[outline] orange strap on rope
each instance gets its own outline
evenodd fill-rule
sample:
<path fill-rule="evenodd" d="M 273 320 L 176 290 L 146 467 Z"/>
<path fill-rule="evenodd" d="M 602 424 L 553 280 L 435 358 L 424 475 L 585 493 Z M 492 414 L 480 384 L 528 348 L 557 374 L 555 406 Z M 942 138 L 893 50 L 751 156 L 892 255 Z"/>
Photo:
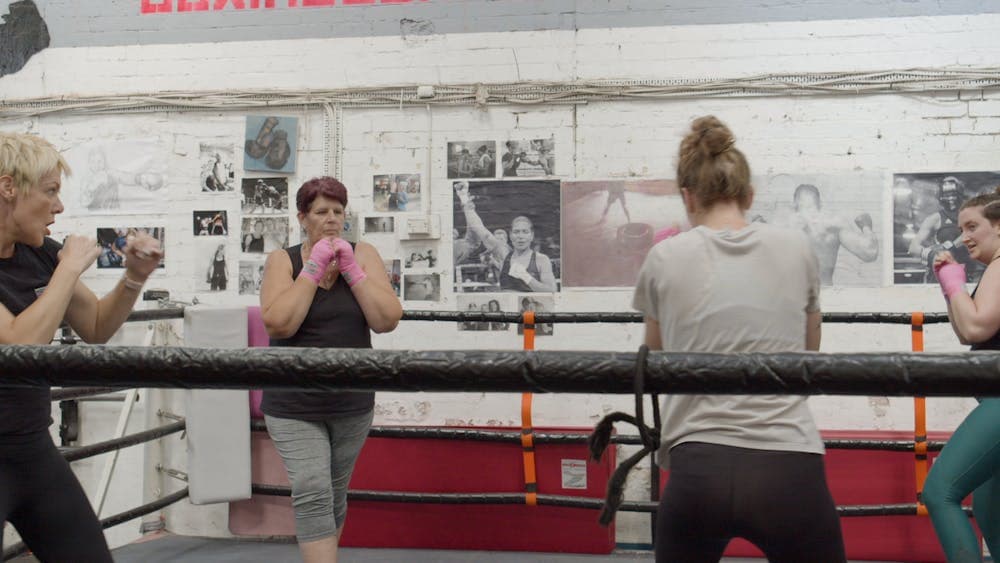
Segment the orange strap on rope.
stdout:
<path fill-rule="evenodd" d="M 915 478 L 917 509 L 917 514 L 927 516 L 926 506 L 921 501 L 922 491 L 928 471 L 926 413 L 926 401 L 924 397 L 914 397 L 914 415 L 915 419 L 914 430 Z M 924 336 L 923 332 L 924 316 L 922 312 L 913 312 L 911 318 L 912 352 L 924 352 Z"/>
<path fill-rule="evenodd" d="M 521 440 L 524 465 L 525 495 L 525 504 L 533 506 L 537 505 L 537 480 L 534 450 L 533 431 L 531 414 L 533 393 L 522 393 L 522 400 L 521 417 L 522 421 Z M 523 330 L 523 350 L 534 350 L 535 324 L 533 311 L 525 311 L 522 316 Z"/>

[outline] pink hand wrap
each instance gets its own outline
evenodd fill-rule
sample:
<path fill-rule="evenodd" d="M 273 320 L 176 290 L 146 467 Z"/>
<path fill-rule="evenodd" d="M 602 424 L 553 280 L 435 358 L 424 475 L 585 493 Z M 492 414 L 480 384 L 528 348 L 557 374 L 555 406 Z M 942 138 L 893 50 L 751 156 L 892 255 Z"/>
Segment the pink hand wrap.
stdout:
<path fill-rule="evenodd" d="M 349 285 L 352 287 L 366 278 L 366 273 L 356 261 L 353 249 L 349 242 L 339 238 L 334 240 L 332 244 L 336 250 L 337 259 L 341 273 Z"/>
<path fill-rule="evenodd" d="M 309 258 L 303 266 L 301 271 L 299 277 L 306 277 L 318 286 L 330 263 L 336 255 L 337 250 L 329 239 L 322 239 L 314 244 L 311 250 Z"/>
<path fill-rule="evenodd" d="M 935 272 L 944 295 L 949 300 L 956 294 L 965 290 L 966 278 L 965 265 L 953 262 L 942 264 L 935 268 Z"/>
<path fill-rule="evenodd" d="M 668 238 L 675 236 L 681 232 L 679 228 L 671 226 L 657 231 L 654 235 L 654 245 Z"/>

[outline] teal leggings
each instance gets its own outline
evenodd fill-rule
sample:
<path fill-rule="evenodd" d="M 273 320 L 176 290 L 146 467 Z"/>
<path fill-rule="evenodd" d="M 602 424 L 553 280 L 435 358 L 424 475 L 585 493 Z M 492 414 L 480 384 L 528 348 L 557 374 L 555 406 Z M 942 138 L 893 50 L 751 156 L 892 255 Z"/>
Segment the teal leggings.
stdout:
<path fill-rule="evenodd" d="M 977 523 L 992 554 L 1000 554 L 1000 398 L 983 400 L 966 418 L 957 429 L 933 465 L 923 489 L 922 498 L 927 507 L 939 540 L 950 563 L 981 562 L 980 549 L 970 521 L 960 504 L 965 497 L 973 492 L 973 509 Z"/>

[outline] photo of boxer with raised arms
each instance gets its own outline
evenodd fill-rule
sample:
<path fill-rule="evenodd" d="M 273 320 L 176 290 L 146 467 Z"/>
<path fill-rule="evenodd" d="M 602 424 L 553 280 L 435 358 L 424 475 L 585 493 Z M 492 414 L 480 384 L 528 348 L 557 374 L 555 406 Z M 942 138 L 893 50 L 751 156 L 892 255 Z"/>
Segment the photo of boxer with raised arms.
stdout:
<path fill-rule="evenodd" d="M 855 176 L 791 175 L 781 174 L 761 179 L 756 183 L 760 188 L 748 214 L 752 219 L 800 230 L 807 235 L 819 263 L 820 281 L 823 286 L 877 287 L 882 285 L 881 250 L 882 239 L 880 235 L 882 190 L 879 177 Z"/>

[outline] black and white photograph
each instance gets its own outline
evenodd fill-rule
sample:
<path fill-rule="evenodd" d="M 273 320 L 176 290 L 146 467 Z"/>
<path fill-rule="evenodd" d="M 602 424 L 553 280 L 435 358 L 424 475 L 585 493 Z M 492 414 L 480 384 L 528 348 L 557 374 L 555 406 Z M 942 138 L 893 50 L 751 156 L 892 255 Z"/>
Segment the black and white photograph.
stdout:
<path fill-rule="evenodd" d="M 528 177 L 549 176 L 555 174 L 555 168 L 554 139 L 513 140 L 506 141 L 501 150 L 501 168 L 503 177 Z"/>
<path fill-rule="evenodd" d="M 390 216 L 369 216 L 364 218 L 364 234 L 378 234 L 391 233 L 395 232 L 395 225 L 394 218 Z"/>
<path fill-rule="evenodd" d="M 562 182 L 562 223 L 564 247 L 562 264 L 563 284 L 567 287 L 634 287 L 642 264 L 655 239 L 656 233 L 670 227 L 681 229 L 687 225 L 687 217 L 679 191 L 674 180 L 650 179 L 646 180 L 609 180 Z"/>
<path fill-rule="evenodd" d="M 438 252 L 436 248 L 436 244 L 432 244 L 426 241 L 403 241 L 400 246 L 400 250 L 403 260 L 403 266 L 407 269 L 436 268 L 438 260 Z"/>
<path fill-rule="evenodd" d="M 244 147 L 244 170 L 251 171 L 275 172 L 290 174 L 295 172 L 297 143 L 297 118 L 278 116 L 246 116 L 246 135 Z"/>
<path fill-rule="evenodd" d="M 161 248 L 166 249 L 164 228 L 160 227 L 98 227 L 96 231 L 97 244 L 101 247 L 96 266 L 100 269 L 123 269 L 125 265 L 125 249 L 130 238 L 140 233 L 149 234 L 160 242 Z M 164 269 L 165 265 L 166 254 L 165 254 L 158 267 Z"/>
<path fill-rule="evenodd" d="M 147 139 L 96 142 L 74 146 L 63 152 L 64 158 L 75 173 L 65 178 L 62 192 L 66 197 L 64 202 L 67 216 L 160 213 L 167 208 L 168 195 L 167 180 L 167 163 L 170 152 L 158 141 Z"/>
<path fill-rule="evenodd" d="M 454 197 L 453 212 L 453 252 L 456 292 L 554 292 L 560 290 L 561 270 L 560 215 L 560 182 L 555 180 L 489 181 L 460 181 L 453 182 Z"/>
<path fill-rule="evenodd" d="M 469 141 L 465 142 L 447 142 L 447 179 L 472 178 L 496 178 L 496 164 L 497 160 L 496 151 L 496 143 L 492 141 Z"/>
<path fill-rule="evenodd" d="M 289 208 L 288 189 L 288 179 L 283 177 L 270 177 L 266 178 L 243 178 L 242 183 L 242 210 L 244 214 L 287 214 Z"/>
<path fill-rule="evenodd" d="M 421 210 L 421 174 L 395 174 L 393 175 L 373 175 L 373 204 L 375 212 L 412 212 Z"/>
<path fill-rule="evenodd" d="M 885 234 L 883 214 L 884 181 L 881 175 L 871 174 L 826 175 L 822 174 L 776 174 L 753 179 L 756 190 L 752 206 L 747 215 L 751 221 L 758 221 L 799 230 L 806 234 L 818 259 L 821 286 L 878 287 L 883 286 L 883 246 Z"/>
<path fill-rule="evenodd" d="M 431 301 L 435 302 L 440 301 L 440 276 L 437 272 L 427 274 L 407 274 L 403 275 L 403 299 L 407 301 Z"/>
<path fill-rule="evenodd" d="M 230 145 L 201 143 L 200 148 L 201 170 L 201 192 L 216 193 L 235 192 L 236 181 L 235 183 L 234 147 Z"/>
<path fill-rule="evenodd" d="M 227 245 L 225 241 L 217 239 L 211 240 L 202 239 L 196 241 L 194 266 L 195 290 L 201 292 L 215 292 L 226 291 L 229 286 L 229 274 L 227 262 Z"/>
<path fill-rule="evenodd" d="M 244 217 L 242 221 L 241 238 L 241 250 L 246 253 L 252 253 L 267 254 L 275 250 L 287 248 L 289 244 L 289 221 L 287 217 Z"/>
<path fill-rule="evenodd" d="M 262 281 L 265 261 L 261 260 L 239 260 L 239 286 L 238 291 L 240 295 L 259 295 L 260 291 L 260 286 Z"/>
<path fill-rule="evenodd" d="M 193 211 L 193 234 L 196 236 L 224 236 L 228 235 L 229 229 L 227 210 L 205 210 L 203 211 Z"/>
<path fill-rule="evenodd" d="M 527 311 L 532 311 L 536 313 L 549 312 L 554 312 L 554 298 L 551 296 L 527 295 L 517 296 L 518 312 L 523 313 Z M 554 325 L 551 323 L 535 323 L 536 336 L 549 336 L 554 334 Z M 523 336 L 523 325 L 519 323 L 517 333 Z"/>
<path fill-rule="evenodd" d="M 385 269 L 391 285 L 397 297 L 401 297 L 401 284 L 402 280 L 401 267 L 401 259 L 385 259 L 383 262 Z"/>
<path fill-rule="evenodd" d="M 963 242 L 958 217 L 959 208 L 966 200 L 984 193 L 992 193 L 1000 183 L 1000 171 L 979 172 L 899 173 L 893 175 L 893 275 L 895 284 L 911 284 L 938 283 L 932 267 L 935 256 L 942 251 L 949 251 L 958 262 L 965 265 L 968 283 L 977 283 L 986 267 L 971 257 Z"/>
<path fill-rule="evenodd" d="M 513 310 L 509 294 L 461 294 L 456 296 L 457 310 L 460 312 L 481 313 L 492 312 L 509 312 Z M 511 324 L 504 322 L 467 321 L 457 323 L 459 331 L 508 331 Z"/>

